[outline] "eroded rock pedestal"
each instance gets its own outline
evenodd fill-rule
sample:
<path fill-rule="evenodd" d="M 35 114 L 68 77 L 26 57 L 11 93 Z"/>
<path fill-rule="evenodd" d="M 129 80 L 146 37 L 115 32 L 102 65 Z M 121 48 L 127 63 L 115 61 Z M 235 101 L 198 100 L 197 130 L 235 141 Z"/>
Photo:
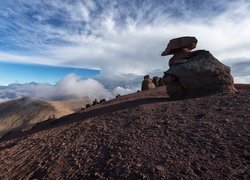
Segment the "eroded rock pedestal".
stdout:
<path fill-rule="evenodd" d="M 164 78 L 167 92 L 169 96 L 174 98 L 193 97 L 221 93 L 232 93 L 236 92 L 234 85 L 234 81 L 231 75 L 231 71 L 229 67 L 225 65 L 215 58 L 209 51 L 201 50 L 191 52 L 191 46 L 188 46 L 188 43 L 186 43 L 184 48 L 180 42 L 179 51 L 177 45 L 173 46 L 178 49 L 172 50 L 168 50 L 169 52 L 176 53 L 170 60 L 173 63 L 169 63 L 170 67 L 164 74 Z M 171 43 L 169 43 L 167 47 L 171 47 Z M 194 38 L 190 43 L 195 42 Z M 178 42 L 178 39 L 174 42 Z M 163 53 L 168 49 L 167 48 Z"/>

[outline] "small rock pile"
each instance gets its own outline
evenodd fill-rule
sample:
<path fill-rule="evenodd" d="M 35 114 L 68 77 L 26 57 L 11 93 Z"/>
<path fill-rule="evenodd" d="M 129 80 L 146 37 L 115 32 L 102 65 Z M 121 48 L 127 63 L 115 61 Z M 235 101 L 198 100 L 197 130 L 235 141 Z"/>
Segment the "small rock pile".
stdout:
<path fill-rule="evenodd" d="M 85 109 L 86 108 L 90 108 L 92 106 L 96 106 L 94 105 L 100 104 L 106 102 L 106 99 L 101 99 L 98 103 L 98 99 L 97 101 L 96 97 L 92 103 L 92 105 L 90 104 L 86 104 L 85 108 L 81 108 L 81 110 Z"/>
<path fill-rule="evenodd" d="M 155 87 L 159 87 L 165 85 L 164 83 L 164 79 L 162 77 L 154 76 L 153 79 L 152 78 L 151 80 L 149 75 L 145 75 L 144 78 L 144 80 L 142 82 L 141 91 L 143 91 L 149 89 L 154 89 Z"/>
<path fill-rule="evenodd" d="M 198 41 L 195 37 L 182 37 L 170 40 L 165 51 L 160 55 L 164 56 L 173 54 L 174 56 L 169 60 L 169 64 L 170 68 L 164 73 L 164 81 L 166 84 L 166 89 L 169 96 L 174 98 L 191 97 L 195 97 L 205 95 L 220 93 L 232 93 L 236 92 L 234 85 L 234 80 L 230 73 L 230 67 L 226 66 L 214 57 L 209 51 L 203 50 L 191 51 L 195 48 Z"/>
<path fill-rule="evenodd" d="M 149 75 L 145 75 L 144 78 L 143 82 L 142 80 L 141 91 L 142 91 L 150 89 L 154 89 L 155 87 L 155 83 L 154 85 L 152 78 L 151 80 Z"/>
<path fill-rule="evenodd" d="M 154 76 L 153 79 L 153 83 L 155 84 L 155 88 L 156 87 L 164 86 L 164 81 L 162 77 Z"/>

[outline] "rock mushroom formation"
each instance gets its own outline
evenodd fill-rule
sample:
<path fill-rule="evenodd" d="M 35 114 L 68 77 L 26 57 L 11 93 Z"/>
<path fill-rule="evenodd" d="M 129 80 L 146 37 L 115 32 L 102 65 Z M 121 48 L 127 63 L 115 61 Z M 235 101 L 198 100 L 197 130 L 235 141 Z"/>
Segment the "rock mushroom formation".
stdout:
<path fill-rule="evenodd" d="M 195 48 L 198 40 L 194 37 L 181 37 L 171 40 L 170 41 L 166 49 L 162 54 L 162 56 L 169 55 L 173 54 L 174 56 L 169 60 L 169 64 L 170 68 L 164 73 L 164 80 L 166 85 L 166 89 L 169 96 L 174 98 L 191 97 L 220 93 L 232 93 L 237 91 L 235 90 L 233 78 L 230 73 L 230 68 L 222 63 L 213 56 L 209 51 L 202 50 L 194 51 L 190 51 Z"/>
<path fill-rule="evenodd" d="M 195 37 L 182 37 L 180 38 L 172 39 L 168 44 L 166 49 L 165 50 L 161 55 L 164 56 L 173 54 L 174 55 L 169 61 L 169 66 L 171 66 L 175 64 L 181 64 L 187 62 L 186 58 L 190 55 L 191 50 L 195 48 L 198 41 L 197 40 Z"/>

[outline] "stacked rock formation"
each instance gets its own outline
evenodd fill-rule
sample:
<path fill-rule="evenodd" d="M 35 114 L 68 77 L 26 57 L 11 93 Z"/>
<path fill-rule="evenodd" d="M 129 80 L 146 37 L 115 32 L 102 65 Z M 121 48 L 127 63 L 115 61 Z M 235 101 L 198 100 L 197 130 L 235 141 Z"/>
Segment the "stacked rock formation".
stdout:
<path fill-rule="evenodd" d="M 141 91 L 143 91 L 149 89 L 154 89 L 155 88 L 155 84 L 153 83 L 152 78 L 151 80 L 149 75 L 145 75 L 144 78 L 143 82 L 142 80 Z"/>
<path fill-rule="evenodd" d="M 157 87 L 159 86 L 159 77 L 155 76 L 153 78 L 153 82 L 156 88 Z"/>
<path fill-rule="evenodd" d="M 195 37 L 181 37 L 171 40 L 168 44 L 166 50 L 162 54 L 162 56 L 169 55 L 173 54 L 174 56 L 169 60 L 169 64 L 170 68 L 164 74 L 164 80 L 166 85 L 166 89 L 169 96 L 174 98 L 191 97 L 220 93 L 232 93 L 237 91 L 235 90 L 233 78 L 230 73 L 230 67 L 223 64 L 212 55 L 209 51 L 202 50 L 194 51 L 190 51 L 195 48 L 198 41 Z"/>
<path fill-rule="evenodd" d="M 164 86 L 164 83 L 163 78 L 156 76 L 153 77 L 153 82 L 156 88 L 157 87 Z"/>

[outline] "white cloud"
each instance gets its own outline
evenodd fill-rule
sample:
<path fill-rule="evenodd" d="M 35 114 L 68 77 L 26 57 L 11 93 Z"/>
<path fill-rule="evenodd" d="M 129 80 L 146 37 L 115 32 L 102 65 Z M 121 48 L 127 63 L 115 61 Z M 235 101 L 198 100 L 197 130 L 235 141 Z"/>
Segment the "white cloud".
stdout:
<path fill-rule="evenodd" d="M 5 98 L 0 98 L 0 103 L 3 102 L 10 100 L 11 99 Z"/>
<path fill-rule="evenodd" d="M 57 93 L 63 96 L 72 96 L 83 97 L 87 97 L 92 100 L 96 98 L 99 99 L 105 98 L 109 99 L 112 98 L 112 94 L 106 90 L 102 84 L 97 81 L 93 79 L 85 79 L 87 80 L 82 79 L 74 74 L 70 74 L 64 78 L 57 83 L 56 86 Z"/>
<path fill-rule="evenodd" d="M 113 94 L 115 95 L 119 95 L 117 94 L 121 95 L 125 95 L 130 94 L 136 91 L 134 90 L 132 90 L 127 88 L 119 87 L 118 85 L 118 87 L 114 89 Z"/>
<path fill-rule="evenodd" d="M 234 77 L 234 82 L 237 83 L 250 84 L 250 76 L 238 76 Z"/>
<path fill-rule="evenodd" d="M 46 84 L 33 83 L 21 84 L 14 84 L 7 86 L 1 86 L 0 97 L 2 101 L 6 100 L 19 98 L 24 97 L 34 97 L 51 100 L 55 99 L 74 98 L 87 98 L 93 101 L 96 97 L 99 100 L 104 98 L 109 99 L 113 98 L 112 93 L 105 89 L 103 85 L 97 81 L 93 79 L 82 79 L 74 74 L 69 74 L 58 82 L 58 83 L 54 85 Z"/>
<path fill-rule="evenodd" d="M 103 1 L 99 2 L 95 1 L 74 1 L 76 2 L 56 0 L 50 1 L 40 1 L 22 0 L 20 4 L 24 4 L 30 8 L 41 9 L 37 16 L 39 21 L 29 25 L 23 14 L 30 9 L 22 7 L 18 8 L 13 16 L 20 17 L 20 21 L 1 23 L 0 28 L 5 28 L 14 24 L 24 36 L 13 36 L 11 40 L 19 45 L 25 47 L 29 50 L 37 49 L 32 53 L 22 54 L 0 51 L 0 60 L 24 62 L 31 63 L 38 62 L 42 64 L 77 67 L 94 68 L 101 68 L 103 76 L 113 77 L 131 73 L 139 75 L 143 75 L 156 69 L 163 71 L 168 68 L 167 62 L 169 57 L 165 58 L 160 56 L 170 39 L 181 36 L 192 35 L 198 38 L 198 48 L 210 50 L 215 57 L 227 64 L 232 64 L 229 59 L 235 60 L 245 58 L 250 58 L 250 43 L 249 39 L 250 35 L 250 2 L 246 0 L 234 1 L 216 1 L 215 6 L 211 5 L 214 1 L 209 4 L 205 3 L 206 7 L 201 10 L 197 7 L 192 7 L 184 1 L 176 1 L 169 3 L 164 1 L 163 5 L 156 4 L 152 1 L 145 1 L 139 6 L 133 1 L 128 3 L 121 1 Z M 56 26 L 45 22 L 45 21 L 58 16 L 60 17 L 64 24 Z M 9 8 L 9 14 L 13 13 L 13 9 Z M 215 11 L 213 7 L 222 8 Z M 177 13 L 182 13 L 178 18 Z M 66 43 L 57 43 L 62 41 Z"/>

